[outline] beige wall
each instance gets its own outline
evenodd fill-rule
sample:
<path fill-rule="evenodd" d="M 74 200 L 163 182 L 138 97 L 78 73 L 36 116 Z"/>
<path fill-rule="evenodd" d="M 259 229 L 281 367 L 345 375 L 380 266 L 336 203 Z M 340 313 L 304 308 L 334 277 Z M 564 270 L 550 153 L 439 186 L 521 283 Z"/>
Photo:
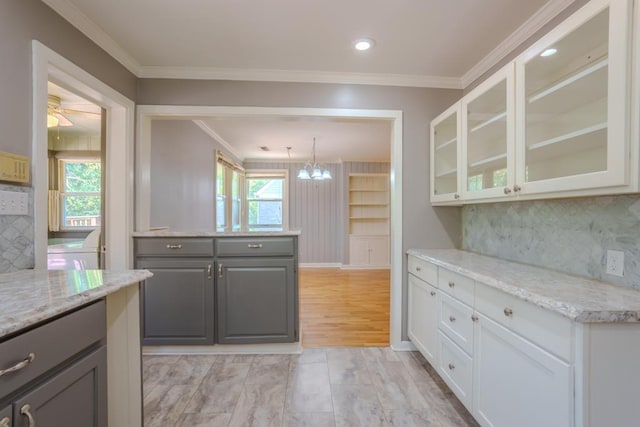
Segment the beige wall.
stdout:
<path fill-rule="evenodd" d="M 38 0 L 0 0 L 0 73 L 0 127 L 3 137 L 0 143 L 0 150 L 27 156 L 31 156 L 32 75 L 31 58 L 32 53 L 31 42 L 35 39 L 60 54 L 130 99 L 135 100 L 136 88 L 136 77 L 42 2 Z"/>

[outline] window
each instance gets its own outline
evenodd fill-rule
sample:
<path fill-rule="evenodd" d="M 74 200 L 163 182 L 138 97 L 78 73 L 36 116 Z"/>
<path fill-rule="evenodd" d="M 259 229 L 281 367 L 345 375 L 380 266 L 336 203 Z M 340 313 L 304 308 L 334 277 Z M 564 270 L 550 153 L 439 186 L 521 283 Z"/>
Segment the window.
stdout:
<path fill-rule="evenodd" d="M 472 176 L 468 177 L 468 190 L 470 191 L 474 191 L 483 189 L 483 174 L 479 174 Z"/>
<path fill-rule="evenodd" d="M 498 170 L 497 170 L 493 172 L 493 187 L 503 187 L 507 186 L 507 172 L 506 168 Z"/>
<path fill-rule="evenodd" d="M 247 173 L 246 180 L 247 208 L 246 223 L 248 230 L 258 230 L 262 231 L 277 230 L 288 229 L 287 179 L 287 175 L 286 171 L 252 171 Z"/>
<path fill-rule="evenodd" d="M 237 164 L 225 158 L 222 154 L 218 153 L 218 159 L 216 169 L 216 230 L 221 232 L 228 231 L 239 231 L 241 228 L 241 223 L 243 204 L 244 169 Z"/>
<path fill-rule="evenodd" d="M 96 228 L 101 225 L 101 184 L 102 178 L 100 161 L 96 159 L 59 159 L 59 173 L 60 181 L 59 185 L 60 197 L 60 229 L 87 229 Z"/>

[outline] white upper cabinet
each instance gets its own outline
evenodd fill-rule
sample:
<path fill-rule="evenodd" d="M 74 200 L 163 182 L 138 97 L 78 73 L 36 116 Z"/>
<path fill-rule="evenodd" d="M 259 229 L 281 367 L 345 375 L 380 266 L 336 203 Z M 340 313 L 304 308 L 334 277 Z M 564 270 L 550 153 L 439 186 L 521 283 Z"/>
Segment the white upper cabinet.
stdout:
<path fill-rule="evenodd" d="M 446 202 L 457 201 L 460 197 L 460 166 L 461 162 L 460 141 L 460 105 L 458 102 L 431 122 L 431 149 L 430 153 L 431 165 L 431 184 L 430 191 L 432 202 Z"/>
<path fill-rule="evenodd" d="M 628 109 L 632 0 L 593 0 L 536 43 L 516 60 L 517 102 L 517 148 L 516 183 L 523 194 L 542 193 L 623 186 L 630 183 Z"/>
<path fill-rule="evenodd" d="M 462 143 L 461 147 L 463 164 L 461 178 L 463 200 L 468 200 L 481 197 L 504 197 L 511 193 L 514 182 L 514 65 L 512 62 L 488 79 L 461 100 L 462 130 Z"/>
<path fill-rule="evenodd" d="M 513 61 L 482 83 L 431 123 L 431 202 L 435 204 L 457 204 L 473 202 L 629 193 L 639 191 L 638 167 L 639 163 L 638 134 L 634 131 L 638 125 L 637 101 L 631 93 L 639 93 L 640 82 L 631 85 L 632 61 L 639 63 L 638 45 L 632 45 L 633 0 L 592 0 L 535 43 Z"/>

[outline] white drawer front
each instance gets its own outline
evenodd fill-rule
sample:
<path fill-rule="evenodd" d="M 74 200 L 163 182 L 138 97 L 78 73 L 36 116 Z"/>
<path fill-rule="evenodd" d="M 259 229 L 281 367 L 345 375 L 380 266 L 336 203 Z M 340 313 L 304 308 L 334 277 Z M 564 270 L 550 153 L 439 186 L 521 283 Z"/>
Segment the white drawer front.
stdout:
<path fill-rule="evenodd" d="M 441 376 L 450 388 L 470 412 L 472 409 L 472 359 L 452 341 L 441 332 L 439 332 L 440 352 L 440 359 L 439 372 Z"/>
<path fill-rule="evenodd" d="M 473 355 L 473 331 L 474 323 L 472 319 L 473 312 L 472 308 L 452 298 L 444 293 L 440 293 L 439 326 L 440 330 L 444 333 L 464 350 L 468 355 Z"/>
<path fill-rule="evenodd" d="M 571 360 L 573 325 L 571 320 L 551 311 L 542 308 L 501 291 L 479 283 L 476 289 L 476 310 L 545 349 L 567 361 Z"/>
<path fill-rule="evenodd" d="M 464 276 L 440 267 L 438 274 L 438 287 L 448 294 L 470 306 L 474 306 L 474 289 L 475 285 L 473 280 Z"/>
<path fill-rule="evenodd" d="M 433 286 L 437 287 L 437 266 L 429 262 L 409 254 L 408 259 L 408 272 L 412 274 Z"/>

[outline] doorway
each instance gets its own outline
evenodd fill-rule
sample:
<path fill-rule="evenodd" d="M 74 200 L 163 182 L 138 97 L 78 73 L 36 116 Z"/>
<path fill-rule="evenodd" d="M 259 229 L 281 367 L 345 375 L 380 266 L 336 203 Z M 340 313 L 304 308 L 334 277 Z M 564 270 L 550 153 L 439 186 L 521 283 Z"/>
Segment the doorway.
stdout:
<path fill-rule="evenodd" d="M 302 108 L 225 107 L 188 106 L 138 106 L 138 134 L 136 150 L 136 182 L 137 186 L 136 209 L 136 230 L 147 230 L 150 226 L 150 193 L 149 174 L 151 139 L 151 120 L 182 119 L 192 119 L 202 117 L 269 117 L 288 116 L 356 118 L 362 119 L 387 120 L 391 123 L 391 171 L 390 175 L 391 197 L 390 203 L 391 217 L 391 245 L 390 295 L 391 305 L 389 319 L 391 346 L 397 350 L 410 349 L 411 344 L 401 339 L 402 299 L 402 267 L 403 263 L 402 242 L 402 112 L 386 110 L 324 109 Z"/>

